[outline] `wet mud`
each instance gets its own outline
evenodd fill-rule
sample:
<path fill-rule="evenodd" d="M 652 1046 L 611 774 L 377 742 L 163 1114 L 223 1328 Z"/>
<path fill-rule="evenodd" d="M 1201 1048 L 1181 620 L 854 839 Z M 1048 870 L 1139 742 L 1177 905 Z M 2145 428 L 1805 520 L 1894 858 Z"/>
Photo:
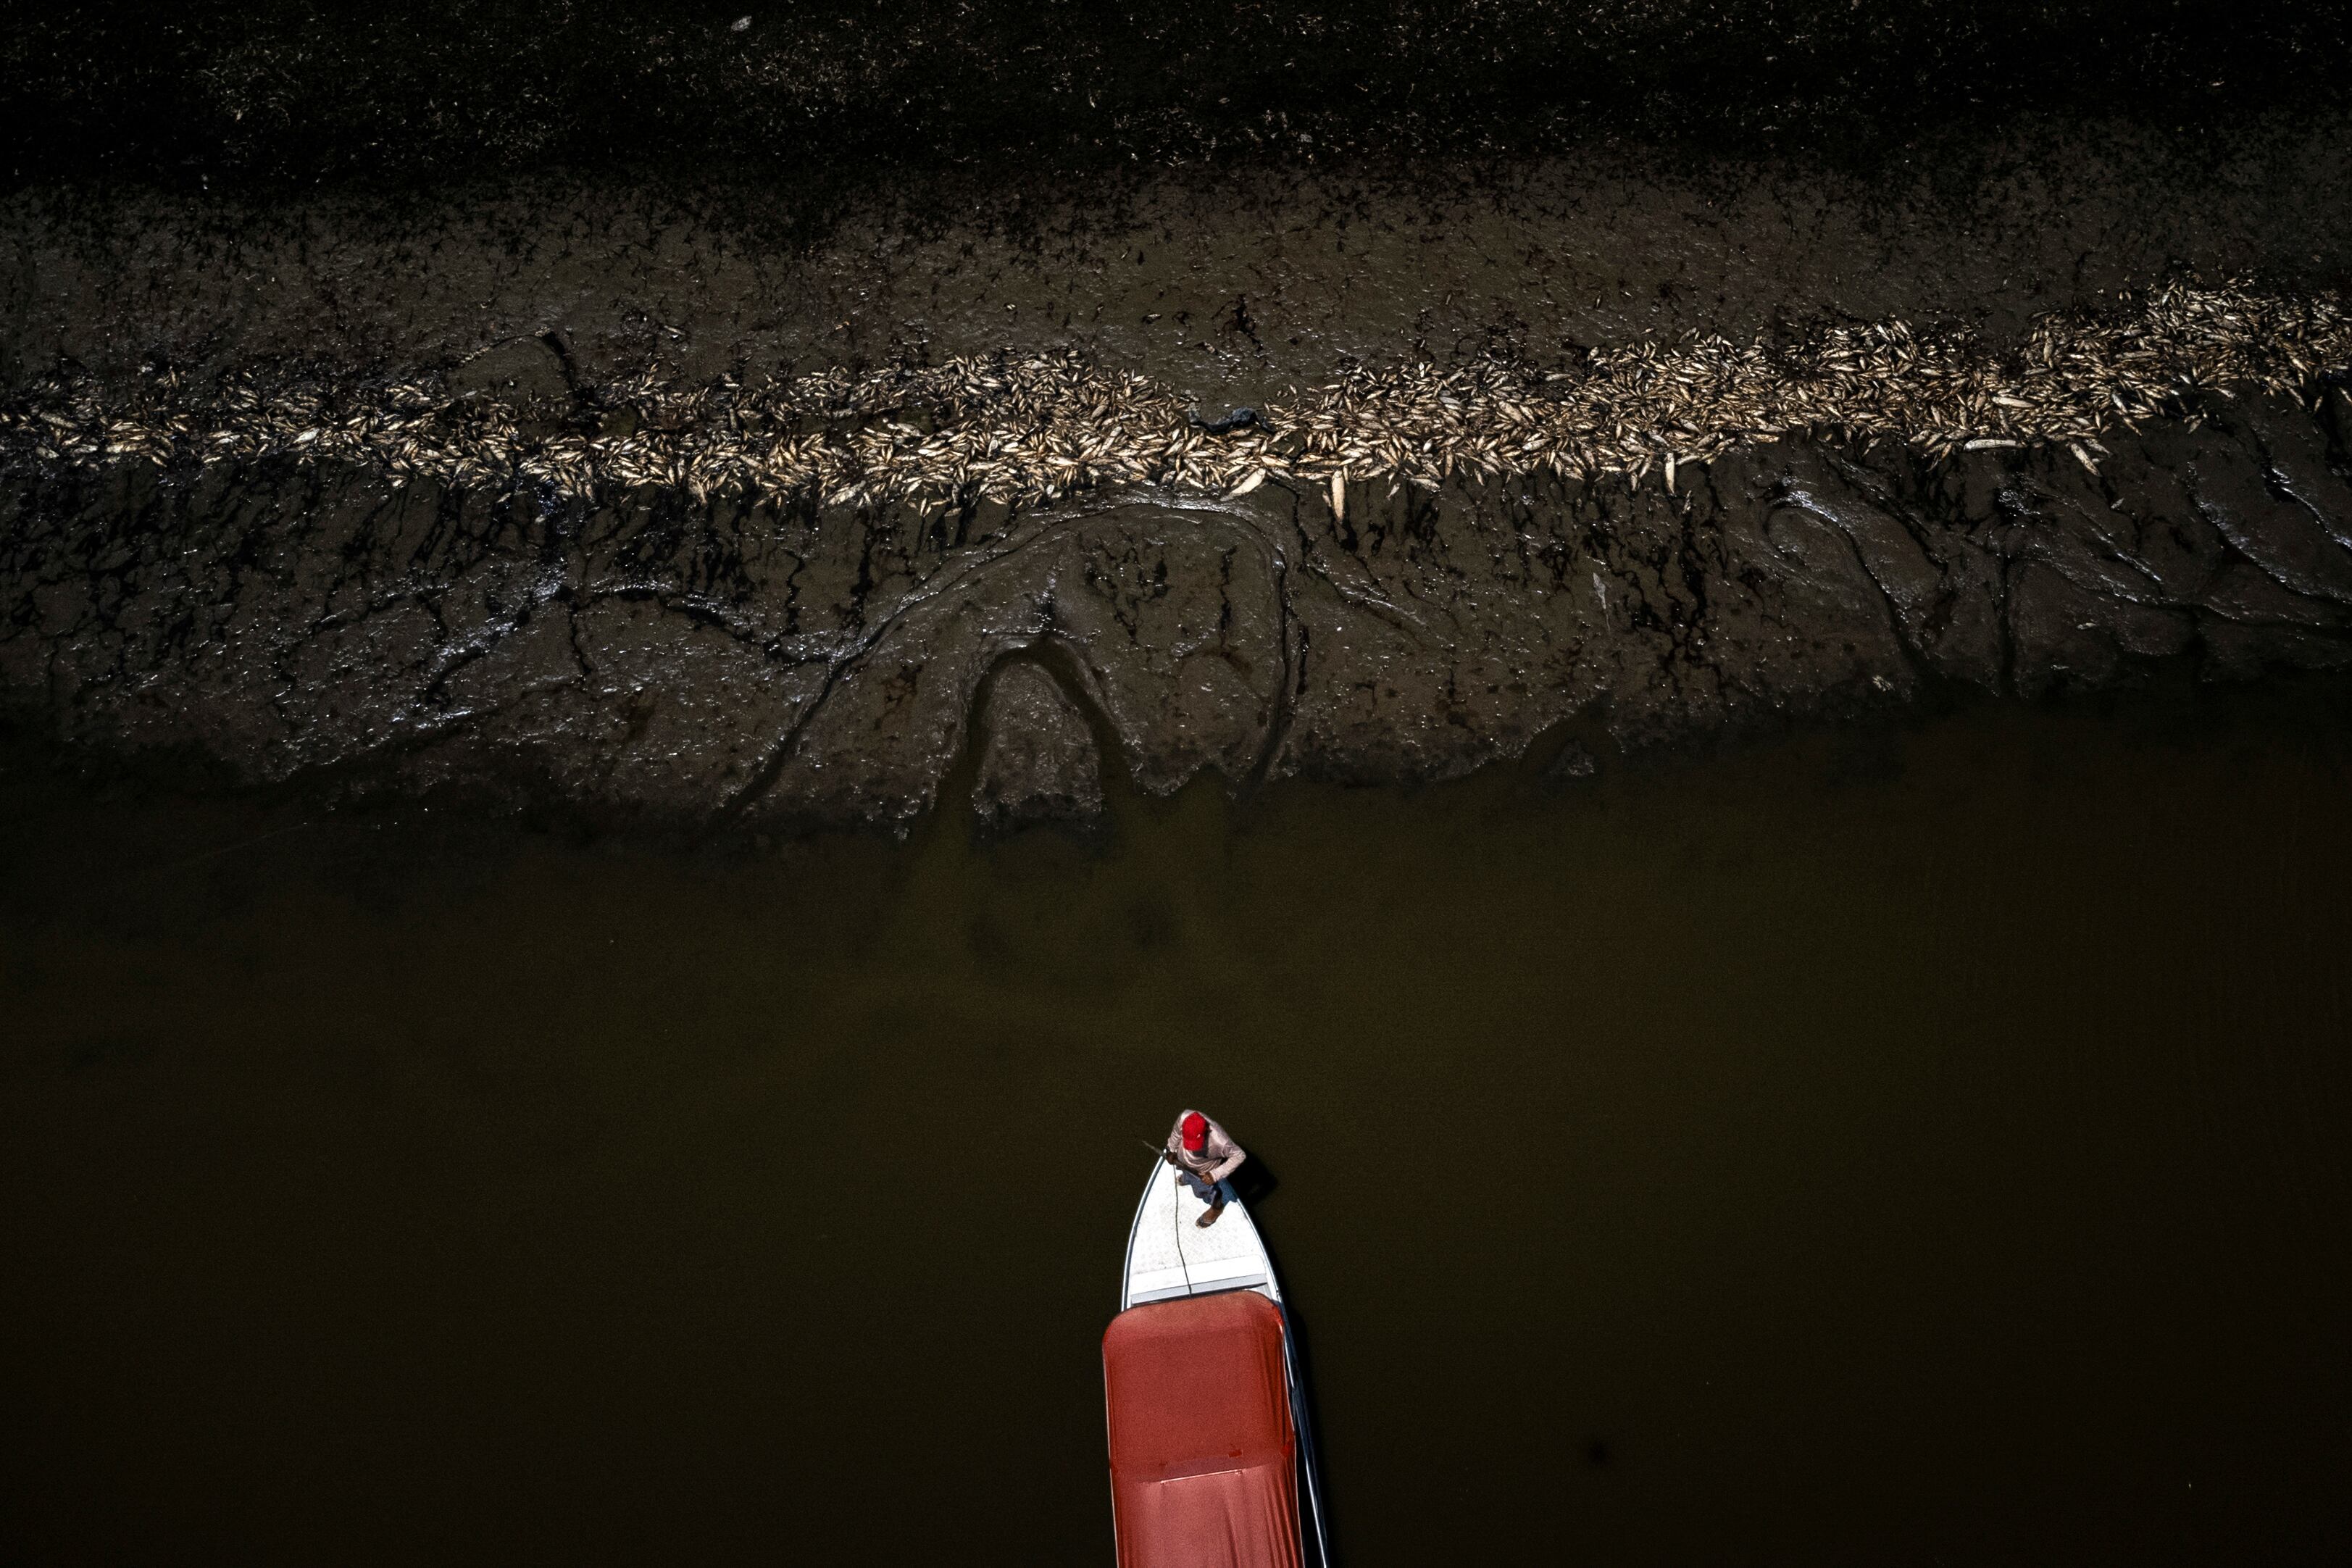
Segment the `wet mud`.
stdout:
<path fill-rule="evenodd" d="M 1003 659 L 1048 653 L 1115 772 L 1165 791 L 1208 769 L 1235 788 L 1288 775 L 1423 782 L 1528 752 L 1566 723 L 1615 749 L 1933 700 L 1946 689 L 2014 694 L 2338 667 L 2352 569 L 2345 395 L 2311 366 L 2295 398 L 2203 394 L 2112 440 L 2094 473 L 2066 451 L 1968 451 L 1932 464 L 1898 447 L 1788 438 L 1637 484 L 1510 478 L 1422 489 L 1273 483 L 1240 497 L 1102 488 L 1043 505 L 786 505 L 645 483 L 592 503 L 493 482 L 394 489 L 373 472 L 267 460 L 189 470 L 16 463 L 0 491 L 0 697 L 73 746 L 247 780 L 468 793 L 670 826 L 908 824 L 972 739 L 975 696 Z M 2318 292 L 2347 276 L 2352 135 L 2327 120 L 2252 120 L 2188 143 L 2141 125 L 2016 127 L 1862 184 L 1818 162 L 1683 160 L 1632 151 L 1370 179 L 1299 167 L 1166 175 L 1095 210 L 1075 191 L 1004 192 L 946 229 L 875 208 L 800 245 L 768 245 L 746 204 L 589 192 L 211 204 L 162 192 L 71 201 L 28 187 L 1 214 L 15 254 L 0 358 L 19 377 L 70 367 L 107 386 L 162 367 L 194 379 L 252 363 L 437 369 L 454 393 L 559 406 L 601 375 L 789 374 L 1048 347 L 1164 380 L 1213 422 L 1339 365 L 1568 353 L 1696 331 L 1767 335 L 1895 311 L 2007 341 L 2041 310 L 2095 307 L 2190 267 Z M 1062 715 L 1034 718 L 1059 782 L 1020 797 L 1085 815 L 1097 796 Z"/>
<path fill-rule="evenodd" d="M 1159 795 L 1210 772 L 1235 790 L 1289 776 L 1423 784 L 1550 744 L 1565 726 L 1619 752 L 1990 694 L 2019 697 L 2250 679 L 2352 663 L 2352 488 L 2346 481 L 2348 400 L 2332 390 L 2317 402 L 2213 396 L 2194 430 L 2183 420 L 2116 436 L 2095 472 L 2063 451 L 1970 451 L 1937 464 L 1898 447 L 1786 443 L 1683 468 L 1675 487 L 1522 477 L 1423 490 L 1353 485 L 1338 510 L 1322 489 L 1273 482 L 1228 499 L 1113 490 L 1048 506 L 829 510 L 644 492 L 602 506 L 456 491 L 322 469 L 213 470 L 183 486 L 133 468 L 19 490 L 0 528 L 0 681 L 62 740 L 91 752 L 200 762 L 235 781 L 374 793 L 449 789 L 567 807 L 596 820 L 768 831 L 856 822 L 902 827 L 929 807 L 966 747 L 988 747 L 991 799 L 1020 813 L 1091 814 L 1107 768 Z M 1016 659 L 1048 660 L 1062 684 L 1014 675 L 976 728 L 982 684 Z"/>
<path fill-rule="evenodd" d="M 2352 285 L 2352 248 L 2340 218 L 2352 199 L 2352 121 L 2326 103 L 2184 125 L 2148 117 L 2032 116 L 1945 124 L 1851 164 L 1821 151 L 1660 145 L 1597 135 L 1559 153 L 1160 166 L 1112 179 L 1063 166 L 891 178 L 811 218 L 788 194 L 715 170 L 669 179 L 487 176 L 395 193 L 337 184 L 299 194 L 26 182 L 0 200 L 0 371 L 17 384 L 65 363 L 116 379 L 157 362 L 201 378 L 254 361 L 309 361 L 384 374 L 474 362 L 482 386 L 522 377 L 540 390 L 614 379 L 652 363 L 681 377 L 818 372 L 1065 346 L 1184 391 L 1213 418 L 1352 362 L 1456 361 L 1496 348 L 1535 356 L 1694 331 L 1732 337 L 1895 317 L 2013 339 L 2037 312 L 2097 305 L 2183 271 L 2299 294 Z"/>
<path fill-rule="evenodd" d="M 1290 776 L 1423 783 L 1559 743 L 1637 750 L 1948 699 L 2260 677 L 2346 663 L 2352 512 L 2342 366 L 2300 364 L 2286 395 L 2191 386 L 2091 454 L 2077 447 L 1949 451 L 1794 436 L 1624 479 L 1460 476 L 1436 489 L 1273 479 L 1242 495 L 1112 484 L 1022 505 L 975 495 L 852 506 L 718 492 L 646 473 L 589 499 L 495 475 L 405 484 L 329 459 L 77 466 L 15 454 L 0 477 L 0 704 L 71 748 L 223 780 L 371 793 L 437 791 L 692 831 L 912 821 L 969 747 L 992 748 L 990 810 L 1092 814 L 1106 776 L 1165 793 L 1208 771 L 1236 791 Z M 488 175 L 469 185 L 281 191 L 26 181 L 0 205 L 0 368 L 18 388 L 63 370 L 104 390 L 163 374 L 194 384 L 257 367 L 387 382 L 425 370 L 452 395 L 531 408 L 520 434 L 625 438 L 633 426 L 593 389 L 643 374 L 701 380 L 877 371 L 974 355 L 1069 352 L 1166 387 L 1212 427 L 1339 370 L 1466 361 L 1544 364 L 1697 331 L 1765 342 L 1895 316 L 2011 346 L 2043 311 L 2099 309 L 2173 279 L 2236 279 L 2315 299 L 2352 279 L 2352 124 L 2277 103 L 2224 115 L 2012 118 L 1878 143 L 1863 167 L 1822 153 L 1580 141 L 1568 151 L 1163 165 L 1108 180 L 1075 163 L 915 175 L 828 209 L 823 221 L 741 181 Z M 991 673 L 1017 658 L 1055 671 L 1059 706 L 1015 679 L 992 725 L 976 709 Z"/>

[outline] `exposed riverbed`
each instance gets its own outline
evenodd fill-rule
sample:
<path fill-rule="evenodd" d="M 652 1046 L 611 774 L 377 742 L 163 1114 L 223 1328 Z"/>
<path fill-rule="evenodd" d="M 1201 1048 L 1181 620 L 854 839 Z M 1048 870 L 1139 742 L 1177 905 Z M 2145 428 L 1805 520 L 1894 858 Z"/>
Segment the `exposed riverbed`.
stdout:
<path fill-rule="evenodd" d="M 976 844 L 966 811 L 925 818 L 907 843 L 852 835 L 689 855 L 398 808 L 168 795 L 80 779 L 26 742 L 0 772 L 0 1546 L 16 1562 L 1109 1561 L 1097 1349 L 1145 1154 L 1178 1103 L 1211 1106 L 1280 1178 L 1260 1212 L 1308 1333 L 1340 1551 L 1355 1564 L 1471 1561 L 2315 1561 L 2352 1546 L 2352 733 L 2338 697 L 2276 692 L 2092 712 L 2010 706 L 1545 781 L 1534 761 L 1412 794 L 1286 783 L 1237 807 L 1207 778 L 1162 801 L 1115 784 L 1101 837 L 1044 828 Z"/>

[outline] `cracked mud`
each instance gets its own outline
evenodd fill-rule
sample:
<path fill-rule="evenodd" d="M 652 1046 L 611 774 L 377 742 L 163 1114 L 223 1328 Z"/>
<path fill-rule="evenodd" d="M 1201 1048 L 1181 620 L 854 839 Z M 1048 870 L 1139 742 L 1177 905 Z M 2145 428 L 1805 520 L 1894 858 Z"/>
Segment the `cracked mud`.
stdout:
<path fill-rule="evenodd" d="M 465 493 L 349 471 L 266 463 L 175 486 L 142 468 L 50 476 L 11 495 L 0 518 L 0 682 L 76 746 L 203 758 L 249 782 L 312 780 L 407 792 L 446 785 L 557 799 L 598 817 L 766 827 L 855 822 L 902 826 L 929 806 L 969 743 L 983 684 L 1008 660 L 1051 658 L 1066 683 L 1008 670 L 989 710 L 982 814 L 1018 820 L 1099 810 L 1090 722 L 1111 742 L 1102 764 L 1160 794 L 1212 770 L 1235 789 L 1294 774 L 1370 782 L 1427 782 L 1519 754 L 1564 721 L 1582 720 L 1622 747 L 1908 705 L 1948 688 L 2030 697 L 2189 673 L 2221 679 L 2352 664 L 2352 400 L 2334 390 L 2311 408 L 2286 398 L 2214 399 L 2200 427 L 2163 421 L 2118 437 L 2096 476 L 2061 452 L 1975 451 L 1937 466 L 1901 450 L 1787 442 L 1685 468 L 1678 490 L 1540 477 L 1415 490 L 1354 486 L 1341 516 L 1322 487 L 1269 483 L 1237 500 L 1121 490 L 1028 510 L 982 502 L 945 511 L 787 509 L 658 492 L 601 506 Z"/>

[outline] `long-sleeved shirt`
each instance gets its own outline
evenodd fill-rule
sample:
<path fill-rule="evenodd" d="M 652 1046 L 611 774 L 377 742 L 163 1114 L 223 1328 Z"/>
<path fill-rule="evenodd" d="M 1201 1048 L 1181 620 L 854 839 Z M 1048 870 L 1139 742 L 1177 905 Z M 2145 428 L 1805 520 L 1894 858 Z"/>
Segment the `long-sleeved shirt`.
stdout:
<path fill-rule="evenodd" d="M 1181 1126 L 1185 1117 L 1196 1113 L 1188 1110 L 1179 1114 L 1167 1140 L 1166 1149 L 1181 1167 L 1211 1184 L 1225 1180 L 1247 1159 L 1246 1153 L 1213 1119 L 1207 1118 L 1207 1131 L 1202 1148 L 1197 1152 L 1184 1149 Z"/>

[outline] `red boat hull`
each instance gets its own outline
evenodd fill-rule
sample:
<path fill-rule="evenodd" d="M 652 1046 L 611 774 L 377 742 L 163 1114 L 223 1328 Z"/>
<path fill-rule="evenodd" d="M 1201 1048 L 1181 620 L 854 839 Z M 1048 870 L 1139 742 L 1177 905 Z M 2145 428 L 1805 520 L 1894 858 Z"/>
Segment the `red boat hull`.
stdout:
<path fill-rule="evenodd" d="M 1236 1290 L 1141 1305 L 1118 1316 L 1106 1332 L 1103 1346 L 1115 1527 L 1120 1568 L 1302 1568 L 1297 1458 L 1280 1308 L 1255 1290 Z"/>

